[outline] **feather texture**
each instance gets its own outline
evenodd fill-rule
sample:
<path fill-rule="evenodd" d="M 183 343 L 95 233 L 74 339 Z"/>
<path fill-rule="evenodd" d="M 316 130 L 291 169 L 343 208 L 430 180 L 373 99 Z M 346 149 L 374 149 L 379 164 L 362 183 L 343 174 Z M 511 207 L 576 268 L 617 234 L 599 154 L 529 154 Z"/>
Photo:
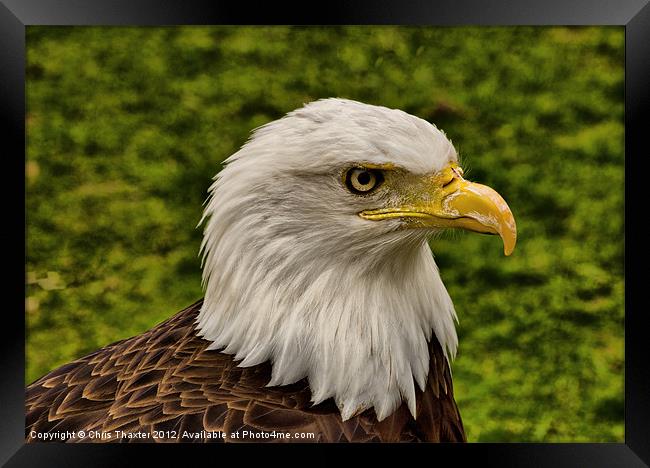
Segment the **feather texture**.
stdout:
<path fill-rule="evenodd" d="M 26 388 L 26 438 L 28 442 L 39 440 L 38 434 L 84 430 L 87 437 L 69 436 L 67 442 L 247 442 L 400 442 L 404 441 L 457 442 L 466 440 L 455 400 L 448 364 L 435 337 L 429 342 L 430 365 L 425 392 L 416 388 L 417 420 L 412 417 L 406 404 L 402 404 L 393 414 L 379 422 L 372 408 L 344 421 L 332 398 L 315 405 L 311 403 L 311 391 L 305 379 L 287 386 L 267 387 L 271 374 L 271 365 L 267 362 L 251 367 L 238 367 L 232 356 L 209 349 L 210 342 L 196 336 L 195 321 L 203 301 L 199 301 L 161 324 L 138 336 L 112 344 L 49 373 Z M 292 434 L 291 438 L 270 438 L 262 436 L 273 431 Z M 314 434 L 306 438 L 294 438 L 293 434 Z M 111 438 L 96 437 L 97 433 L 112 434 Z M 208 433 L 223 433 L 224 437 L 211 437 Z M 136 439 L 128 434 L 141 434 Z"/>

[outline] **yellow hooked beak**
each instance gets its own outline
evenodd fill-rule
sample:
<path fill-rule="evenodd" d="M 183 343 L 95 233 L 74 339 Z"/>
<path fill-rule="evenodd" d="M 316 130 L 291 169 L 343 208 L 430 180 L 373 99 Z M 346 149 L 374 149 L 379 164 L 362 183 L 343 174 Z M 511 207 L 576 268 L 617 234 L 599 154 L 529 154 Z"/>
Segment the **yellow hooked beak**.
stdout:
<path fill-rule="evenodd" d="M 458 228 L 481 233 L 498 235 L 502 238 L 505 256 L 511 255 L 516 243 L 516 225 L 512 212 L 503 198 L 490 187 L 465 180 L 462 176 L 462 171 L 456 164 L 452 164 L 435 175 L 427 177 L 418 183 L 414 190 L 415 194 L 406 196 L 407 204 L 397 207 L 363 211 L 358 215 L 365 219 L 374 220 L 401 218 L 407 221 L 404 227 L 413 228 Z"/>

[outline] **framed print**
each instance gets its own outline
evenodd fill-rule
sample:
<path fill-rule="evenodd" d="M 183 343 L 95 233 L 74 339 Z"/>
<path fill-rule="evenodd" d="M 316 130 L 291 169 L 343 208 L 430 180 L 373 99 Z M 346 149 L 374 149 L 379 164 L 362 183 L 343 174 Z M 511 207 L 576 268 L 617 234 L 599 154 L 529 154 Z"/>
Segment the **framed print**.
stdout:
<path fill-rule="evenodd" d="M 643 336 L 642 275 L 633 270 L 643 262 L 641 168 L 648 103 L 650 9 L 645 1 L 560 3 L 464 2 L 324 6 L 320 13 L 240 8 L 205 2 L 130 5 L 121 1 L 91 3 L 2 0 L 1 13 L 4 136 L 16 148 L 5 156 L 24 177 L 9 178 L 25 196 L 24 210 L 17 209 L 7 221 L 7 245 L 24 245 L 24 295 L 8 308 L 18 325 L 8 324 L 3 358 L 2 452 L 7 466 L 103 463 L 111 467 L 128 453 L 121 443 L 138 443 L 149 452 L 165 454 L 208 443 L 286 443 L 319 450 L 372 446 L 514 467 L 534 461 L 539 466 L 645 466 L 650 458 L 647 395 L 650 389 Z"/>

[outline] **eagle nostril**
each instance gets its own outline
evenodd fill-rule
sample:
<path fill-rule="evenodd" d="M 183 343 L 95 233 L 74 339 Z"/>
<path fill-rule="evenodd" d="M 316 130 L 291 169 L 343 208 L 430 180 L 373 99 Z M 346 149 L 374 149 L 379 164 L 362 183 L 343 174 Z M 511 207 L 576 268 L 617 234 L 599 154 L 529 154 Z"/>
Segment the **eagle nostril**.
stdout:
<path fill-rule="evenodd" d="M 443 184 L 442 188 L 444 188 L 451 184 L 452 183 L 453 183 L 456 178 L 457 177 L 452 177 L 449 181 L 444 184 Z"/>
<path fill-rule="evenodd" d="M 456 169 L 452 167 L 451 170 L 452 174 L 450 179 L 445 183 L 441 187 L 444 188 L 448 186 L 456 180 L 463 180 L 463 178 L 461 174 Z"/>

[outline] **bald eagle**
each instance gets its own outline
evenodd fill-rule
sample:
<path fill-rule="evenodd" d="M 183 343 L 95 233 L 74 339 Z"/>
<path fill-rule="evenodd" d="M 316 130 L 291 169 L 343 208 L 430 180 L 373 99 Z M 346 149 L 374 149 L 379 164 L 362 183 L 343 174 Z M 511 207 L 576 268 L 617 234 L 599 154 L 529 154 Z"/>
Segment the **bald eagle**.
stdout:
<path fill-rule="evenodd" d="M 200 224 L 205 229 L 202 244 L 204 298 L 142 334 L 112 344 L 53 371 L 26 387 L 26 440 L 45 440 L 60 433 L 65 441 L 333 441 L 466 441 L 463 424 L 454 398 L 450 367 L 457 348 L 454 306 L 444 286 L 427 241 L 432 234 L 452 227 L 501 236 L 506 256 L 515 248 L 516 224 L 506 201 L 491 188 L 465 180 L 454 146 L 435 125 L 399 110 L 334 98 L 315 101 L 255 130 L 248 142 L 225 161 L 224 168 L 215 176 Z"/>

